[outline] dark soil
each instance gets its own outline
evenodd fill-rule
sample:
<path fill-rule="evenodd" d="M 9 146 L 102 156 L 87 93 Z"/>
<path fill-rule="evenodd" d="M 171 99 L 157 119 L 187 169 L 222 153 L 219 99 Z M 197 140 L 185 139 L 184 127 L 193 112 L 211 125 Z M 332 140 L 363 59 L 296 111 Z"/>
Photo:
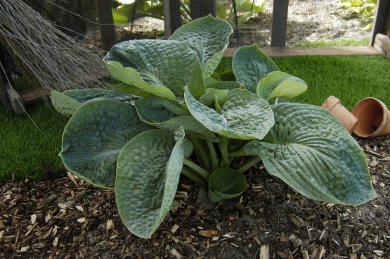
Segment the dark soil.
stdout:
<path fill-rule="evenodd" d="M 192 184 L 183 177 L 172 210 L 151 240 L 142 240 L 130 234 L 120 221 L 115 205 L 114 193 L 110 190 L 98 189 L 70 176 L 59 179 L 37 182 L 10 182 L 0 187 L 0 258 L 24 257 L 29 258 L 137 258 L 266 258 L 268 248 L 270 258 L 390 258 L 390 137 L 365 141 L 359 140 L 367 155 L 374 185 L 379 197 L 359 207 L 346 206 L 322 203 L 310 200 L 296 193 L 279 179 L 272 177 L 260 166 L 247 174 L 250 185 L 249 189 L 241 198 L 214 204 L 207 201 L 205 192 Z"/>

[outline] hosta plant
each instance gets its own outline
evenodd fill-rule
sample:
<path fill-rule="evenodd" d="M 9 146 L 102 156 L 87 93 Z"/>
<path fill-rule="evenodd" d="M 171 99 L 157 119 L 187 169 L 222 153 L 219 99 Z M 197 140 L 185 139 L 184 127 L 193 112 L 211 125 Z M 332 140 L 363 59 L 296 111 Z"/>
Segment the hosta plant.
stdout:
<path fill-rule="evenodd" d="M 232 71 L 215 72 L 228 45 L 228 39 L 232 32 L 231 26 L 225 21 L 208 16 L 191 22 L 177 30 L 168 40 L 135 40 L 120 43 L 114 46 L 104 59 L 109 71 L 116 82 L 110 84 L 111 89 L 83 89 L 52 93 L 52 101 L 57 110 L 71 116 L 64 130 L 61 157 L 66 167 L 78 177 L 97 186 L 114 189 L 118 211 L 123 222 L 132 233 L 143 238 L 149 238 L 156 231 L 171 207 L 181 174 L 207 189 L 210 201 L 216 202 L 240 196 L 247 188 L 245 172 L 261 160 L 268 172 L 281 179 L 298 192 L 314 200 L 342 204 L 357 205 L 368 201 L 376 196 L 371 184 L 366 158 L 360 147 L 337 120 L 323 108 L 306 104 L 291 103 L 287 100 L 302 93 L 308 88 L 303 80 L 280 71 L 275 63 L 255 46 L 245 46 L 237 50 L 232 60 Z"/>

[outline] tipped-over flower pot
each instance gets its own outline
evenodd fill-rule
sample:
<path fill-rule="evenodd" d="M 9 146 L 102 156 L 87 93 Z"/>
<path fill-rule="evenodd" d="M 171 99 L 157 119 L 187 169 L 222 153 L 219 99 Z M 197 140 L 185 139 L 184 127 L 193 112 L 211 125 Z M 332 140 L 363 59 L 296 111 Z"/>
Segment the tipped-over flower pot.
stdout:
<path fill-rule="evenodd" d="M 333 96 L 329 96 L 322 105 L 322 107 L 326 109 L 334 116 L 339 120 L 348 131 L 350 133 L 352 133 L 357 125 L 358 121 L 358 119 L 342 105 L 340 101 L 337 97 Z"/>
<path fill-rule="evenodd" d="M 384 103 L 379 100 L 375 98 L 370 97 L 361 100 L 353 107 L 352 112 L 356 117 L 358 119 L 358 123 L 354 131 L 355 134 L 360 137 L 367 138 L 382 136 L 390 134 L 390 112 Z"/>

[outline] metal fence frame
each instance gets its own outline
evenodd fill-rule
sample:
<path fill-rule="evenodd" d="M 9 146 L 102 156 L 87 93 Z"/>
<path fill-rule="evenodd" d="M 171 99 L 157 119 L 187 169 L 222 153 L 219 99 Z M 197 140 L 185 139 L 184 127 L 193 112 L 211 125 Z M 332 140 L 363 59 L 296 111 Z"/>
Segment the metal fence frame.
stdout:
<path fill-rule="evenodd" d="M 273 6 L 271 36 L 271 47 L 286 47 L 286 41 L 287 21 L 289 0 L 274 0 Z M 111 10 L 111 0 L 95 0 L 97 9 L 101 32 L 103 49 L 108 50 L 116 43 L 115 28 Z M 181 25 L 180 16 L 180 0 L 164 0 L 164 29 L 166 38 L 170 36 Z M 374 25 L 372 36 L 371 45 L 374 44 L 375 35 L 378 33 L 382 33 L 390 35 L 390 1 L 386 0 L 379 0 L 377 13 Z M 198 13 L 197 16 L 203 16 L 216 11 L 211 9 L 212 10 L 203 10 L 203 13 Z M 214 0 L 208 0 L 214 2 Z"/>

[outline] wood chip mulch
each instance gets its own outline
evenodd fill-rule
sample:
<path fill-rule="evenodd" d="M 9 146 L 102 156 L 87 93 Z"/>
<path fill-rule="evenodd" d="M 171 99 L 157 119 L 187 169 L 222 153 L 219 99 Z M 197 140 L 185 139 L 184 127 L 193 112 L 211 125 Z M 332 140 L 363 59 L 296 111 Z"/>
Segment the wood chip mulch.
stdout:
<path fill-rule="evenodd" d="M 358 140 L 367 155 L 374 187 L 380 197 L 358 207 L 337 205 L 313 201 L 298 194 L 281 181 L 267 174 L 261 165 L 247 174 L 250 186 L 246 193 L 240 198 L 215 204 L 207 202 L 207 194 L 183 177 L 171 211 L 152 239 L 143 240 L 131 235 L 121 222 L 115 206 L 115 199 L 113 191 L 95 188 L 69 175 L 59 179 L 35 182 L 27 181 L 6 183 L 0 187 L 0 258 L 194 258 L 380 258 L 390 258 L 390 137 L 384 137 L 371 140 Z"/>

